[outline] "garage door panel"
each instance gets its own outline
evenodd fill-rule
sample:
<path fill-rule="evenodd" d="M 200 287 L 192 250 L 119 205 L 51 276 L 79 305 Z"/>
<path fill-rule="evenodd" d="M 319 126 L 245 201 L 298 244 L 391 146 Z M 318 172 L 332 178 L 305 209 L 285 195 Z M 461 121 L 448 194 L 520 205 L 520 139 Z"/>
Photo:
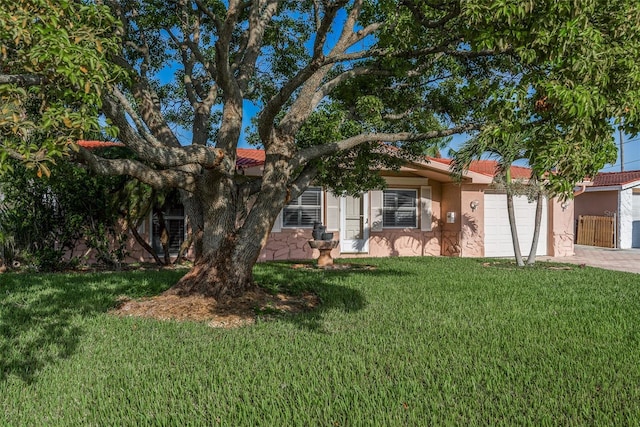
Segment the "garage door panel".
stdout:
<path fill-rule="evenodd" d="M 491 257 L 514 256 L 513 246 L 508 217 L 506 198 L 506 194 L 485 194 L 485 225 L 484 230 L 485 256 Z M 514 197 L 514 207 L 521 252 L 524 257 L 528 255 L 533 237 L 533 232 L 535 224 L 535 216 L 536 202 L 529 203 L 527 197 L 523 196 Z M 543 212 L 538 246 L 536 251 L 537 255 L 547 255 L 547 207 L 545 199 L 543 206 Z"/>

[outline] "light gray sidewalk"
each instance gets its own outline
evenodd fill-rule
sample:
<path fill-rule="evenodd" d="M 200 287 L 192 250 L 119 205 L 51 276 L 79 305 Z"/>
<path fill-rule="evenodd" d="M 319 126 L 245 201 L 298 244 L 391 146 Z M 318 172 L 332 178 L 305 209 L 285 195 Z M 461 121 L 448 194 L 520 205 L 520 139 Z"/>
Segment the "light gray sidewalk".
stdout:
<path fill-rule="evenodd" d="M 588 266 L 612 270 L 631 272 L 640 274 L 640 249 L 615 249 L 595 247 L 589 246 L 575 245 L 574 249 L 575 255 L 571 257 L 558 257 L 556 258 L 547 256 L 537 257 L 537 260 L 544 261 L 550 261 L 562 263 L 581 264 Z"/>

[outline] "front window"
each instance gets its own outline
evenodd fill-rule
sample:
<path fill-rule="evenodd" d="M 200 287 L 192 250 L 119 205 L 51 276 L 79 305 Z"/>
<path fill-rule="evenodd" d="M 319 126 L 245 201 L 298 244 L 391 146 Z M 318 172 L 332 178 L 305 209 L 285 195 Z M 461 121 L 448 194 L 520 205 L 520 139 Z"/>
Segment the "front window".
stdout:
<path fill-rule="evenodd" d="M 311 187 L 306 190 L 297 198 L 284 207 L 283 214 L 283 227 L 294 228 L 312 228 L 314 223 L 321 221 L 321 187 Z"/>
<path fill-rule="evenodd" d="M 185 222 L 184 207 L 180 205 L 168 208 L 163 211 L 163 217 L 168 240 L 169 253 L 172 255 L 177 255 L 181 246 L 185 239 Z M 164 256 L 164 249 L 162 245 L 162 228 L 158 216 L 153 214 L 152 246 L 158 255 Z"/>
<path fill-rule="evenodd" d="M 417 190 L 397 189 L 389 189 L 383 191 L 383 228 L 417 228 Z"/>

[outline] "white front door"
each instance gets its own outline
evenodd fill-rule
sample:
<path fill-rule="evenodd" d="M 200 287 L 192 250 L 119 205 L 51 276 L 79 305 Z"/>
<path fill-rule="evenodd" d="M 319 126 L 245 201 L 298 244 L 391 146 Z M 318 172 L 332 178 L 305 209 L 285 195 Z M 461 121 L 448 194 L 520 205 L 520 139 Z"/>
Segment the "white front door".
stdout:
<path fill-rule="evenodd" d="M 341 207 L 340 230 L 341 252 L 346 253 L 367 253 L 369 248 L 368 240 L 369 236 L 368 201 L 368 194 L 366 193 L 358 197 L 345 196 L 340 199 Z"/>

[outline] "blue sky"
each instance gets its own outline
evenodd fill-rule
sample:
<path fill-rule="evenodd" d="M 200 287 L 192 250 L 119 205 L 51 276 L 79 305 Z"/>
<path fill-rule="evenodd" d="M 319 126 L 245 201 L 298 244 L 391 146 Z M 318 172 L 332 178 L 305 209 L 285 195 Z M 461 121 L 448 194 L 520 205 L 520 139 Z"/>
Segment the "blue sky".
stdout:
<path fill-rule="evenodd" d="M 626 135 L 622 139 L 622 148 L 624 155 L 624 171 L 640 170 L 640 135 L 633 138 Z M 616 133 L 615 138 L 617 144 L 619 148 L 618 153 L 618 159 L 614 165 L 607 165 L 600 171 L 605 172 L 618 172 L 621 170 L 620 165 L 620 137 L 618 133 Z"/>

